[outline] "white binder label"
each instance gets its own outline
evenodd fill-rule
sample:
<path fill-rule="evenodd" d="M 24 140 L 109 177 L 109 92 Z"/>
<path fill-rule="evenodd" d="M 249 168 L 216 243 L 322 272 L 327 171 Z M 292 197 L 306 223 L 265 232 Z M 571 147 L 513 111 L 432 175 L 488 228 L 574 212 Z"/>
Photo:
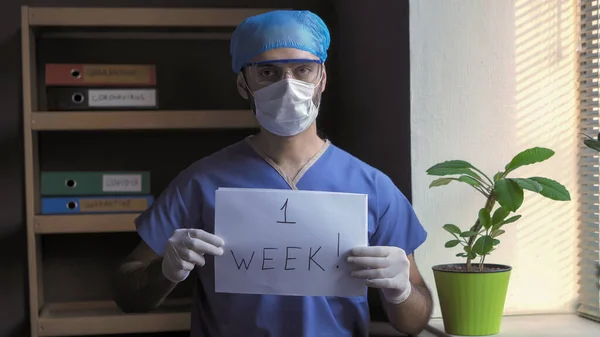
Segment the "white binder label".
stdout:
<path fill-rule="evenodd" d="M 121 175 L 107 174 L 103 176 L 103 192 L 142 192 L 142 175 Z"/>
<path fill-rule="evenodd" d="M 89 101 L 89 107 L 154 107 L 157 105 L 156 100 L 156 89 L 113 89 L 109 90 L 101 89 L 91 89 L 88 91 Z"/>

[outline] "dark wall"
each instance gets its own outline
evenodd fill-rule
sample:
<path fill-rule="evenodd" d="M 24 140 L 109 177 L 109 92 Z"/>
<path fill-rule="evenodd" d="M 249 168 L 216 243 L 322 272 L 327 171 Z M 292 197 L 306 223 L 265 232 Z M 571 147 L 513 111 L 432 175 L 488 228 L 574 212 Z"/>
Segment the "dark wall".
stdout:
<path fill-rule="evenodd" d="M 335 29 L 333 38 L 336 42 L 336 53 L 340 53 L 336 60 L 336 86 L 335 115 L 334 119 L 337 141 L 358 157 L 388 174 L 410 200 L 411 193 L 410 138 L 410 92 L 409 13 L 408 0 L 397 1 L 391 0 L 379 1 L 337 0 L 335 7 Z"/>
<path fill-rule="evenodd" d="M 228 1 L 172 0 L 2 0 L 0 4 L 0 319 L 0 337 L 29 336 L 28 316 L 26 244 L 24 210 L 24 192 L 20 63 L 20 9 L 21 5 L 42 6 L 114 6 L 225 7 L 284 7 L 309 9 L 322 16 L 332 31 L 332 44 L 327 64 L 329 79 L 319 123 L 324 132 L 334 143 L 390 175 L 403 192 L 410 197 L 410 172 L 408 16 L 408 1 L 387 0 L 376 3 L 354 0 L 327 1 L 323 0 L 232 0 Z M 115 236 L 106 233 L 93 239 L 89 236 L 55 236 L 44 239 L 44 251 L 50 257 L 45 263 L 46 270 L 45 277 L 51 288 L 46 290 L 48 296 L 68 300 L 67 294 L 77 300 L 104 298 L 106 289 L 97 278 L 92 277 L 98 270 L 88 271 L 84 260 L 77 266 L 78 274 L 59 262 L 69 258 L 68 247 L 75 249 L 85 257 L 97 259 L 93 252 L 102 249 L 100 242 Z M 138 166 L 151 167 L 160 173 L 153 182 L 153 190 L 157 194 L 175 173 L 194 159 L 194 155 L 179 156 L 171 149 L 181 143 L 201 144 L 212 138 L 211 133 L 199 134 L 188 132 L 171 133 L 166 131 L 159 136 L 139 132 L 137 142 L 154 144 L 154 149 L 169 158 L 168 165 L 153 164 L 144 153 L 138 153 L 132 158 L 122 153 L 134 153 L 125 147 L 119 156 L 123 161 L 136 162 Z M 95 155 L 103 151 L 99 144 L 123 144 L 124 134 L 116 133 L 90 134 L 76 133 L 43 135 L 44 143 L 67 147 L 78 153 L 79 168 L 96 168 L 101 164 Z M 71 157 L 66 152 L 54 150 L 47 145 L 41 147 L 41 168 L 64 169 Z M 97 262 L 108 271 L 115 258 L 125 253 L 136 238 L 132 236 L 121 236 L 123 243 L 104 257 L 107 263 Z M 244 135 L 244 131 L 227 134 L 201 147 L 200 153 L 207 153 Z M 66 55 L 46 47 L 42 57 L 48 60 L 83 57 L 87 53 L 93 55 L 92 46 L 80 49 L 80 55 Z M 64 281 L 66 276 L 71 277 L 72 283 Z M 87 286 L 98 290 L 89 292 Z"/>

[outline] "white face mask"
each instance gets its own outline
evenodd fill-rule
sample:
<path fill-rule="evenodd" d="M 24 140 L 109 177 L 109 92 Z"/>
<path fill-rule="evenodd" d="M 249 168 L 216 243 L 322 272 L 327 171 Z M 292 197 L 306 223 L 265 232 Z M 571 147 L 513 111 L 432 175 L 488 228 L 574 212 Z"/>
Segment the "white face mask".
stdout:
<path fill-rule="evenodd" d="M 314 90 L 317 85 L 294 79 L 285 79 L 260 89 L 253 93 L 257 119 L 261 126 L 272 133 L 281 136 L 294 136 L 306 130 L 316 119 L 318 112 L 318 107 L 314 104 L 313 100 Z"/>

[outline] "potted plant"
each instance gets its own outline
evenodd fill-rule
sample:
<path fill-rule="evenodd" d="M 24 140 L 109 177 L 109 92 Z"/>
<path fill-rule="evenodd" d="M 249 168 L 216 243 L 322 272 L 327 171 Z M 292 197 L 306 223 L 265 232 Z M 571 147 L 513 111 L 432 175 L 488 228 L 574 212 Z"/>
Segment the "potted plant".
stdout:
<path fill-rule="evenodd" d="M 444 244 L 448 248 L 461 248 L 455 256 L 467 259 L 465 263 L 443 264 L 432 267 L 441 309 L 445 332 L 449 334 L 475 336 L 499 334 L 510 275 L 512 267 L 508 265 L 485 263 L 485 258 L 497 248 L 500 243 L 499 237 L 522 216 L 516 213 L 523 203 L 526 190 L 556 201 L 567 201 L 571 199 L 568 190 L 558 182 L 544 177 L 515 178 L 511 176 L 518 168 L 547 160 L 554 155 L 554 151 L 546 148 L 534 147 L 517 154 L 505 167 L 491 178 L 473 165 L 463 160 L 451 160 L 436 164 L 426 171 L 429 176 L 442 176 L 432 181 L 429 188 L 442 186 L 455 182 L 465 183 L 485 197 L 484 206 L 479 210 L 473 225 L 465 230 L 454 224 L 446 224 L 442 227 L 451 235 L 451 239 Z"/>

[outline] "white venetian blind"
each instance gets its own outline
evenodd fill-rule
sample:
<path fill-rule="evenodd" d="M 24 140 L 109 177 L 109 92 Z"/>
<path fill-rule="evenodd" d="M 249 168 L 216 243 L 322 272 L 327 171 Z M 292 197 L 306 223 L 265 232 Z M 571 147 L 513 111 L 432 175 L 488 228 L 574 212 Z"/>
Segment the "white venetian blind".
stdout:
<path fill-rule="evenodd" d="M 580 187 L 581 191 L 580 208 L 581 231 L 580 280 L 580 304 L 577 311 L 582 316 L 596 320 L 600 320 L 600 269 L 599 265 L 600 257 L 600 153 L 590 149 L 582 145 L 580 160 Z M 580 124 L 581 132 L 593 137 L 597 136 L 600 130 L 600 82 L 599 25 L 600 5 L 598 0 L 580 0 L 581 8 L 580 95 Z"/>

